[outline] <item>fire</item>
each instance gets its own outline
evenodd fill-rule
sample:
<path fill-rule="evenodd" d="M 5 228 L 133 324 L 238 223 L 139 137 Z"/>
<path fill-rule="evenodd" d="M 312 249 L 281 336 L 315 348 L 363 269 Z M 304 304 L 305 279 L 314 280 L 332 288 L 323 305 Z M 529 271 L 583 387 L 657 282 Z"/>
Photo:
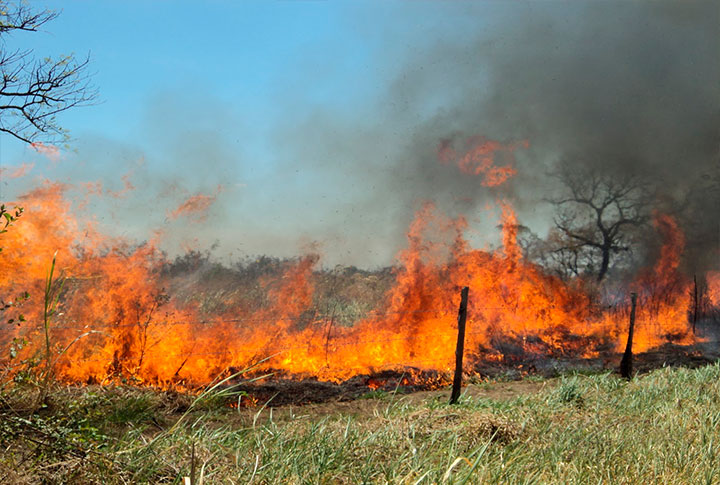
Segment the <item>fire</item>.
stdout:
<path fill-rule="evenodd" d="M 207 216 L 207 212 L 214 202 L 221 191 L 222 187 L 218 186 L 215 194 L 210 195 L 204 194 L 197 194 L 189 197 L 184 201 L 174 210 L 168 213 L 167 219 L 174 220 L 181 216 L 188 216 L 197 222 L 201 222 L 205 220 Z"/>
<path fill-rule="evenodd" d="M 459 153 L 453 148 L 451 140 L 443 140 L 438 147 L 438 158 L 442 164 L 448 164 L 454 162 L 463 173 L 483 176 L 482 185 L 492 187 L 500 185 L 517 173 L 512 166 L 514 159 L 514 151 L 519 148 L 528 148 L 529 144 L 526 140 L 517 143 L 503 144 L 497 141 L 488 139 L 482 136 L 472 136 L 465 141 L 464 150 Z M 502 166 L 496 165 L 496 159 L 499 155 L 503 157 L 510 163 Z"/>
<path fill-rule="evenodd" d="M 121 177 L 123 184 L 123 188 L 117 191 L 107 191 L 108 194 L 115 198 L 123 198 L 129 193 L 136 189 L 131 180 L 131 173 L 127 173 Z"/>
<path fill-rule="evenodd" d="M 4 177 L 12 179 L 24 177 L 26 175 L 34 168 L 34 163 L 30 163 L 24 162 L 20 166 L 16 167 L 0 167 L 0 177 Z"/>
<path fill-rule="evenodd" d="M 139 384 L 202 386 L 220 374 L 234 372 L 258 364 L 264 370 L 334 381 L 391 368 L 449 371 L 453 368 L 459 287 L 471 287 L 465 348 L 469 364 L 512 359 L 514 355 L 566 355 L 592 357 L 601 352 L 624 347 L 628 308 L 602 310 L 582 288 L 568 285 L 525 260 L 516 240 L 518 223 L 510 203 L 501 202 L 503 243 L 498 250 L 473 249 L 464 236 L 468 223 L 463 217 L 448 218 L 429 202 L 420 209 L 409 228 L 406 248 L 399 253 L 394 285 L 385 296 L 384 303 L 352 326 L 338 326 L 332 317 L 316 313 L 314 275 L 320 257 L 308 254 L 286 269 L 280 278 L 262 280 L 260 286 L 265 298 L 251 306 L 229 301 L 225 310 L 209 314 L 196 303 L 179 304 L 168 294 L 161 270 L 166 261 L 153 242 L 136 247 L 120 239 L 109 238 L 75 217 L 65 196 L 68 186 L 46 183 L 20 199 L 26 214 L 2 239 L 3 256 L 0 260 L 0 295 L 10 295 L 27 290 L 32 298 L 21 309 L 28 323 L 1 329 L 0 342 L 6 348 L 13 338 L 24 338 L 31 343 L 22 350 L 27 358 L 43 344 L 41 333 L 43 284 L 52 255 L 59 250 L 57 267 L 65 280 L 58 311 L 51 325 L 51 338 L 58 356 L 55 362 L 56 375 L 67 382 L 102 383 L 121 379 Z M 635 347 L 640 352 L 670 341 L 686 344 L 695 341 L 687 323 L 688 283 L 677 269 L 684 242 L 676 222 L 667 215 L 656 216 L 656 227 L 665 242 L 656 266 L 640 274 L 632 288 L 640 294 Z M 178 214 L 199 207 L 187 201 L 177 209 Z"/>
<path fill-rule="evenodd" d="M 707 284 L 707 290 L 708 298 L 711 304 L 716 307 L 720 307 L 720 271 L 711 271 L 706 274 Z"/>
<path fill-rule="evenodd" d="M 679 271 L 680 260 L 685 243 L 683 234 L 673 217 L 662 214 L 655 214 L 654 225 L 664 241 L 656 266 L 640 274 L 635 285 L 639 298 L 638 324 L 633 345 L 636 350 L 643 351 L 657 346 L 658 342 L 669 341 L 680 344 L 692 344 L 694 339 L 687 321 L 690 308 L 690 301 L 688 297 L 692 283 L 685 279 Z"/>

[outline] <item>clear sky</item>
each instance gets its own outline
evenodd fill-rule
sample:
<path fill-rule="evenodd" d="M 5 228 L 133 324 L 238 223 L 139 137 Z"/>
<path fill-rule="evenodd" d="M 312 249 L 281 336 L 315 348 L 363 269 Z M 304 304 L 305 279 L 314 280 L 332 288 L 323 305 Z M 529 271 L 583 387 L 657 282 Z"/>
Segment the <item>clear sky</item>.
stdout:
<path fill-rule="evenodd" d="M 46 178 L 72 184 L 100 180 L 108 190 L 121 190 L 126 175 L 137 189 L 123 200 L 94 200 L 87 210 L 110 230 L 141 241 L 159 226 L 167 232 L 170 251 L 182 246 L 208 247 L 219 240 L 221 255 L 273 254 L 293 255 L 318 242 L 328 264 L 387 265 L 402 244 L 407 225 L 423 200 L 434 200 L 447 214 L 467 214 L 480 241 L 493 241 L 498 217 L 482 209 L 510 193 L 480 187 L 477 182 L 438 164 L 435 150 L 440 139 L 482 135 L 508 144 L 528 140 L 530 149 L 517 151 L 518 175 L 510 192 L 525 223 L 547 220 L 538 192 L 540 175 L 561 146 L 578 153 L 602 146 L 633 145 L 670 154 L 676 149 L 655 141 L 676 137 L 687 147 L 674 122 L 693 132 L 708 123 L 701 106 L 717 104 L 717 89 L 707 95 L 717 74 L 716 49 L 718 29 L 712 20 L 720 18 L 712 2 L 689 2 L 681 9 L 672 2 L 627 2 L 378 1 L 36 1 L 32 5 L 62 11 L 41 33 L 14 33 L 5 46 L 33 49 L 37 55 L 90 54 L 94 83 L 100 91 L 98 104 L 65 112 L 59 120 L 73 138 L 58 163 L 51 161 L 6 135 L 0 136 L 0 164 L 7 167 L 36 163 L 27 177 L 0 180 L 0 199 L 9 200 Z M 205 221 L 167 218 L 187 197 L 199 194 L 217 197 Z M 699 107 L 687 120 L 677 112 L 694 109 Z M 676 55 L 675 45 L 683 47 L 683 56 Z M 711 19 L 700 27 L 695 19 Z"/>
<path fill-rule="evenodd" d="M 80 56 L 90 53 L 95 83 L 101 90 L 100 103 L 91 108 L 66 112 L 61 119 L 75 138 L 91 133 L 141 144 L 149 143 L 143 124 L 153 103 L 164 98 L 181 109 L 189 105 L 193 110 L 211 112 L 213 103 L 221 105 L 236 119 L 260 133 L 273 127 L 291 111 L 306 110 L 319 106 L 356 113 L 367 112 L 366 108 L 398 75 L 397 64 L 411 51 L 445 38 L 457 38 L 483 26 L 476 17 L 471 23 L 464 18 L 462 3 L 372 1 L 368 2 L 288 1 L 94 1 L 37 1 L 33 3 L 62 13 L 39 34 L 15 34 L 9 45 L 35 49 L 39 55 L 73 53 Z M 17 157 L 24 147 L 6 140 L 6 156 Z M 244 147 L 262 144 L 256 136 L 237 141 Z M 228 134 L 238 127 L 227 126 Z M 423 39 L 425 33 L 431 33 L 431 39 Z"/>

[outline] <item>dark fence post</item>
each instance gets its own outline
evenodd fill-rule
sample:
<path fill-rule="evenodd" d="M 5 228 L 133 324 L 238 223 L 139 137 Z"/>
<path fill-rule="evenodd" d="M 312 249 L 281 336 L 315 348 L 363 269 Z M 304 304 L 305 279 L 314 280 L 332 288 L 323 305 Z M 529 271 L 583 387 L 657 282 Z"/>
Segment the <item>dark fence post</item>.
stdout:
<path fill-rule="evenodd" d="M 465 329 L 467 314 L 467 308 L 469 288 L 464 286 L 461 292 L 461 301 L 458 314 L 458 334 L 456 350 L 456 364 L 452 390 L 450 400 L 450 404 L 455 404 L 460 396 L 462 383 L 463 358 L 464 348 Z"/>
<path fill-rule="evenodd" d="M 630 379 L 632 371 L 632 362 L 633 358 L 632 349 L 632 344 L 635 320 L 637 293 L 631 293 L 631 310 L 628 337 L 625 352 L 621 361 L 620 368 L 620 373 L 623 378 Z"/>

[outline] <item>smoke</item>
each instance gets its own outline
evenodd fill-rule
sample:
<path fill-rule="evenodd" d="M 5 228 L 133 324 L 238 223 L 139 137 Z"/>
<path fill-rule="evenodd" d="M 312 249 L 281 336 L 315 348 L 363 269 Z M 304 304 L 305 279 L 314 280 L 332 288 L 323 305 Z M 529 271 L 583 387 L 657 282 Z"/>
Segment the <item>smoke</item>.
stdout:
<path fill-rule="evenodd" d="M 115 166 L 112 179 L 103 181 L 104 190 L 127 201 L 124 210 L 114 209 L 110 221 L 128 235 L 143 239 L 132 227 L 142 220 L 145 229 L 161 227 L 176 249 L 190 240 L 202 248 L 220 240 L 220 253 L 291 256 L 317 241 L 325 265 L 350 264 L 367 267 L 390 264 L 398 250 L 406 244 L 405 233 L 415 211 L 428 199 L 449 216 L 466 215 L 474 244 L 498 243 L 499 200 L 509 200 L 517 210 L 519 221 L 543 237 L 550 226 L 553 207 L 542 202 L 557 188 L 547 174 L 560 163 L 576 164 L 621 176 L 632 172 L 655 181 L 665 210 L 678 214 L 686 234 L 689 269 L 718 266 L 720 184 L 720 9 L 714 1 L 658 2 L 463 2 L 399 5 L 382 7 L 389 22 L 375 22 L 377 13 L 354 11 L 360 38 L 367 39 L 366 67 L 345 77 L 336 75 L 343 67 L 323 66 L 325 45 L 290 69 L 290 82 L 282 83 L 267 110 L 275 117 L 262 128 L 229 103 L 208 93 L 193 101 L 194 84 L 150 96 L 137 138 L 154 140 L 148 145 L 137 146 L 104 137 L 84 137 L 72 159 L 59 162 L 67 180 L 108 178 L 104 167 Z M 205 201 L 206 219 L 165 220 L 187 200 Z M 472 149 L 470 140 L 484 140 L 479 157 L 463 165 L 463 155 Z M 422 15 L 424 30 L 409 29 Z M 429 8 L 435 21 L 426 21 Z M 450 147 L 456 158 L 447 159 Z"/>
<path fill-rule="evenodd" d="M 40 142 L 36 142 L 29 145 L 38 152 L 46 156 L 49 160 L 53 162 L 59 162 L 61 155 L 59 148 L 55 146 L 51 145 L 47 145 Z"/>
<path fill-rule="evenodd" d="M 27 175 L 33 170 L 34 164 L 25 162 L 19 166 L 15 167 L 0 167 L 0 177 L 4 177 L 10 179 L 19 178 L 23 177 Z"/>
<path fill-rule="evenodd" d="M 324 229 L 343 227 L 353 237 L 367 230 L 395 246 L 402 244 L 402 232 L 422 200 L 431 198 L 446 212 L 474 214 L 486 229 L 497 221 L 481 214 L 482 208 L 500 198 L 509 198 L 519 210 L 519 221 L 540 232 L 549 228 L 549 208 L 540 203 L 554 191 L 553 181 L 545 176 L 560 162 L 579 164 L 621 177 L 631 172 L 655 181 L 667 209 L 682 214 L 691 258 L 717 265 L 719 197 L 708 191 L 707 176 L 718 173 L 720 135 L 720 10 L 716 2 L 530 2 L 461 4 L 455 14 L 476 21 L 478 30 L 457 37 L 440 30 L 426 33 L 426 46 L 421 42 L 405 61 L 371 115 L 341 115 L 320 109 L 282 135 L 285 141 L 292 140 L 289 157 L 293 165 L 319 172 L 327 185 L 352 198 L 354 212 L 366 215 L 347 222 L 347 207 L 341 207 L 340 217 L 326 217 Z M 514 152 L 517 175 L 500 187 L 484 187 L 478 179 L 437 161 L 439 143 L 459 142 L 478 135 L 507 144 L 527 139 L 530 147 Z M 365 245 L 367 237 L 359 237 L 359 245 Z"/>
<path fill-rule="evenodd" d="M 52 179 L 65 186 L 65 194 L 76 202 L 74 209 L 77 218 L 89 221 L 109 236 L 120 236 L 134 242 L 160 240 L 163 249 L 173 256 L 187 248 L 206 248 L 211 246 L 228 225 L 227 209 L 236 205 L 245 162 L 242 148 L 237 140 L 243 134 L 243 126 L 224 103 L 210 96 L 194 101 L 185 99 L 183 90 L 168 90 L 148 97 L 144 114 L 129 137 L 120 138 L 111 134 L 83 133 L 73 142 L 71 151 L 36 143 L 26 148 L 23 156 L 32 160 L 18 167 L 0 167 L 0 175 L 4 178 L 26 175 L 9 186 L 10 192 L 4 199 L 5 203 Z M 230 195 L 231 202 L 222 199 Z"/>

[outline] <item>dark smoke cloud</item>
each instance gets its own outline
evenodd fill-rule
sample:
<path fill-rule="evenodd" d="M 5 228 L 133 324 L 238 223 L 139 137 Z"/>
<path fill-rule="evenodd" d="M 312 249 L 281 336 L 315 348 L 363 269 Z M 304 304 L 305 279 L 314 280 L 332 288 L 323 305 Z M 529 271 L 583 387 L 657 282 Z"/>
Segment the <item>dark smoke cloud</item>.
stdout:
<path fill-rule="evenodd" d="M 367 216 L 348 222 L 347 207 L 341 207 L 340 217 L 329 216 L 315 230 L 344 228 L 351 247 L 354 235 L 376 234 L 396 247 L 402 244 L 402 234 L 420 200 L 431 199 L 449 213 L 474 213 L 500 196 L 512 198 L 519 209 L 521 220 L 540 231 L 548 225 L 550 208 L 537 205 L 554 190 L 546 174 L 561 161 L 598 168 L 621 177 L 632 171 L 654 178 L 671 208 L 681 213 L 692 198 L 692 224 L 685 222 L 691 252 L 709 264 L 718 256 L 718 197 L 698 195 L 709 175 L 717 174 L 720 139 L 720 6 L 715 2 L 505 2 L 456 5 L 464 19 L 477 18 L 478 30 L 460 39 L 440 31 L 428 33 L 426 45 L 419 45 L 404 63 L 373 116 L 360 120 L 319 109 L 310 119 L 296 123 L 281 136 L 289 142 L 288 163 L 316 171 L 333 189 L 350 197 L 356 212 Z M 496 189 L 480 186 L 479 180 L 437 162 L 436 149 L 441 139 L 463 139 L 478 134 L 507 143 L 528 139 L 531 148 L 516 151 L 518 174 L 507 186 Z M 365 245 L 367 237 L 358 237 L 358 247 Z"/>

